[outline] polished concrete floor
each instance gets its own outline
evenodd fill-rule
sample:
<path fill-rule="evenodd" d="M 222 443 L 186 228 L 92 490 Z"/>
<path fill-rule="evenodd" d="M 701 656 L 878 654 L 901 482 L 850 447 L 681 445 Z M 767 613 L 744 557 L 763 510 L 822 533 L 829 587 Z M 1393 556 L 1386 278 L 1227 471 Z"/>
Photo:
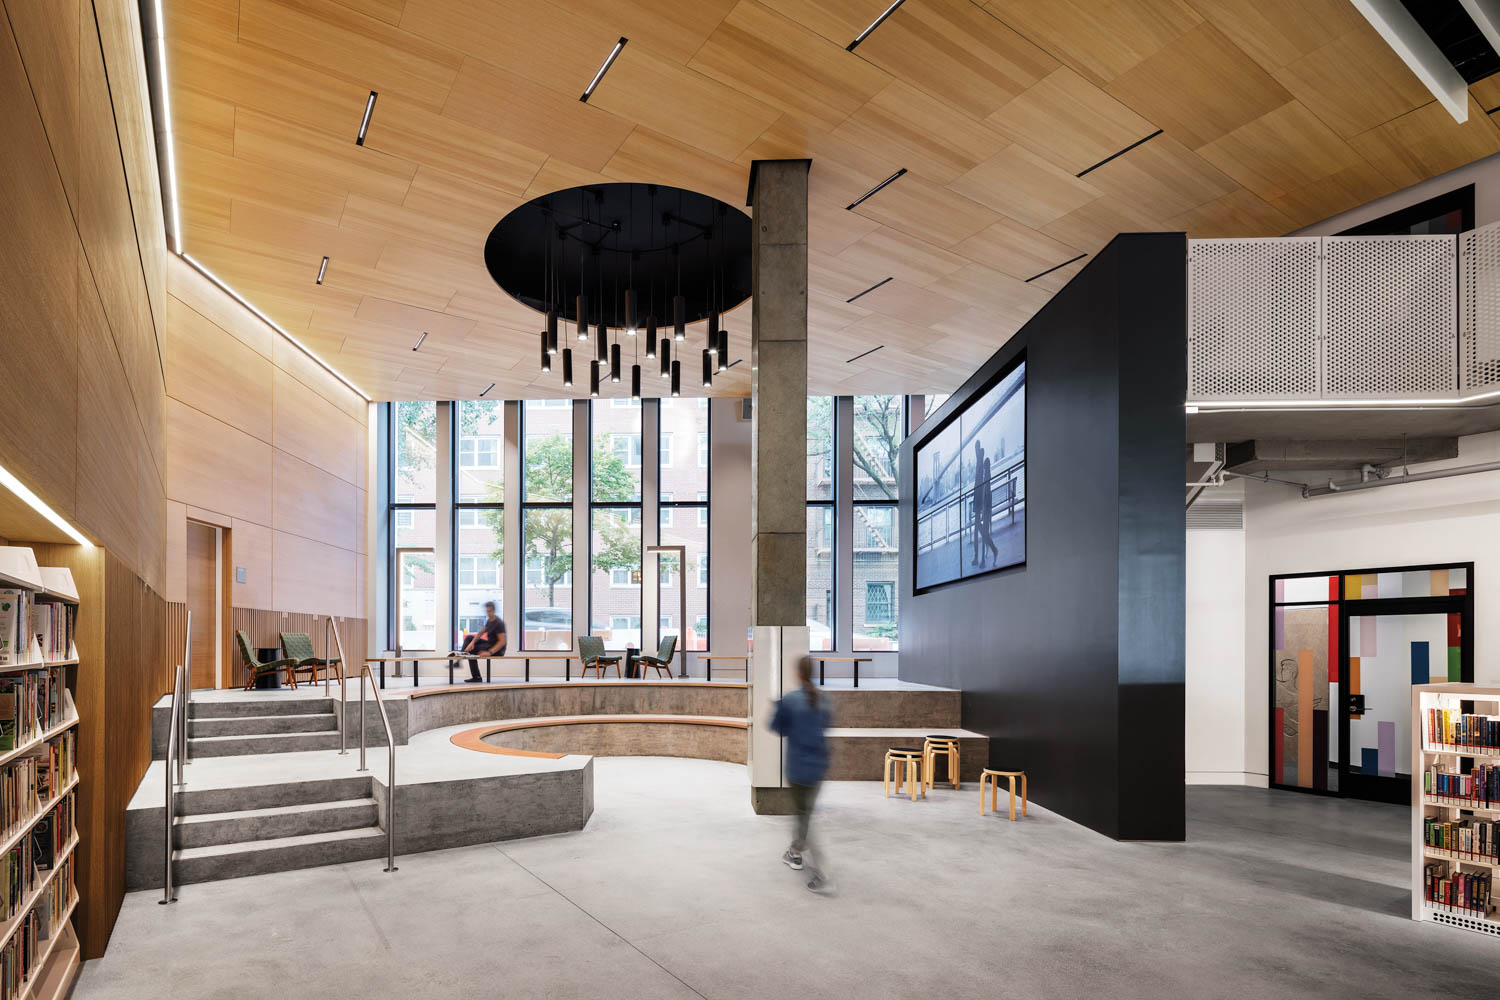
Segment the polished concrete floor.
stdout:
<path fill-rule="evenodd" d="M 394 876 L 372 862 L 183 887 L 174 906 L 157 906 L 158 893 L 128 895 L 106 958 L 85 965 L 75 1000 L 130 998 L 715 998 L 1177 998 L 1494 998 L 1500 991 L 1500 939 L 1410 920 L 1408 814 L 1403 808 L 1241 788 L 1189 787 L 1188 844 L 1117 844 L 1036 807 L 1024 822 L 979 816 L 975 786 L 917 802 L 884 798 L 877 783 L 826 785 L 818 819 L 838 891 L 818 896 L 778 860 L 788 834 L 787 819 L 752 815 L 741 766 L 692 759 L 596 759 L 596 812 L 583 833 L 403 857 Z"/>

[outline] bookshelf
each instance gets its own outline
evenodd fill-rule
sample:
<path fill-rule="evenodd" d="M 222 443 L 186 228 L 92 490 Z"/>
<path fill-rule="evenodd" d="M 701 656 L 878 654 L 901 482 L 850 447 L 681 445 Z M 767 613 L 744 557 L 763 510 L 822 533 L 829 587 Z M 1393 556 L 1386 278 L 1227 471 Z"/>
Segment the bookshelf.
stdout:
<path fill-rule="evenodd" d="M 1500 938 L 1500 914 L 1492 890 L 1500 885 L 1500 688 L 1478 687 L 1469 683 L 1414 685 L 1412 707 L 1413 776 L 1412 799 L 1412 919 L 1427 920 Z"/>
<path fill-rule="evenodd" d="M 0 1000 L 55 1000 L 67 996 L 80 965 L 81 949 L 72 921 L 79 902 L 75 876 L 78 843 L 77 802 L 81 778 L 77 766 L 77 730 L 79 719 L 73 696 L 78 658 L 75 637 L 79 597 L 69 569 L 38 566 L 31 549 L 21 546 L 0 546 Z"/>

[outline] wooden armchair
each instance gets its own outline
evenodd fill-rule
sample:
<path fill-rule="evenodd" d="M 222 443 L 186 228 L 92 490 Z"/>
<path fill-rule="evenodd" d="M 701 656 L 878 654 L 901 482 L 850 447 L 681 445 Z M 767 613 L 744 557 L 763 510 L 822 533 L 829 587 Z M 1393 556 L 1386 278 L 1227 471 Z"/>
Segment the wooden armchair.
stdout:
<path fill-rule="evenodd" d="M 258 661 L 247 634 L 244 630 L 236 630 L 236 638 L 240 653 L 249 675 L 243 689 L 248 690 L 252 688 L 259 677 L 267 673 L 274 673 L 278 670 L 285 668 L 288 685 L 295 690 L 296 682 L 293 670 L 296 661 L 288 657 L 269 661 Z"/>
<path fill-rule="evenodd" d="M 640 664 L 640 677 L 645 678 L 645 669 L 652 668 L 657 670 L 658 676 L 665 674 L 668 678 L 672 677 L 671 665 L 677 639 L 677 636 L 669 636 L 661 640 L 657 655 L 653 656 L 644 654 L 636 656 L 636 662 Z"/>
<path fill-rule="evenodd" d="M 622 656 L 607 653 L 602 638 L 589 635 L 578 635 L 579 656 L 581 663 L 580 677 L 586 676 L 589 670 L 593 669 L 597 677 L 602 678 L 608 666 L 613 665 L 618 676 L 622 676 L 620 667 Z"/>
<path fill-rule="evenodd" d="M 311 639 L 307 634 L 280 632 L 282 648 L 287 657 L 295 661 L 292 671 L 296 673 L 308 673 L 312 682 L 317 683 L 319 679 L 319 668 L 326 666 L 330 668 L 338 666 L 341 662 L 337 657 L 326 659 L 317 657 Z"/>

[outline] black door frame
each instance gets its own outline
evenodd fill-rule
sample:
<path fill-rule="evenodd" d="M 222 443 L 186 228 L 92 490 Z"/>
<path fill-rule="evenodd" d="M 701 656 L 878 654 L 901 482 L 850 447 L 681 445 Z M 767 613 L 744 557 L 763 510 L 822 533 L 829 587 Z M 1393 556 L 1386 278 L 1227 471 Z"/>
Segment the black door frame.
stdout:
<path fill-rule="evenodd" d="M 1473 647 L 1475 568 L 1473 561 L 1271 574 L 1268 579 L 1268 720 L 1267 771 L 1269 788 L 1336 797 L 1368 797 L 1351 795 L 1348 785 L 1348 702 L 1345 696 L 1349 667 L 1348 618 L 1370 614 L 1460 613 L 1460 679 L 1468 684 L 1473 682 Z M 1337 707 L 1339 722 L 1339 790 L 1331 790 L 1284 784 L 1275 772 L 1276 751 L 1282 736 L 1275 727 L 1277 657 L 1275 638 L 1275 614 L 1277 607 L 1321 606 L 1338 604 L 1340 694 L 1343 703 Z M 1464 568 L 1466 584 L 1464 594 L 1435 597 L 1344 599 L 1343 590 L 1347 577 Z M 1276 601 L 1276 584 L 1279 580 L 1311 578 L 1338 577 L 1339 595 L 1338 599 L 1286 602 Z M 1376 779 L 1374 791 L 1380 793 L 1376 801 L 1410 802 L 1409 778 Z M 1399 786 L 1399 798 L 1395 796 L 1394 786 Z"/>

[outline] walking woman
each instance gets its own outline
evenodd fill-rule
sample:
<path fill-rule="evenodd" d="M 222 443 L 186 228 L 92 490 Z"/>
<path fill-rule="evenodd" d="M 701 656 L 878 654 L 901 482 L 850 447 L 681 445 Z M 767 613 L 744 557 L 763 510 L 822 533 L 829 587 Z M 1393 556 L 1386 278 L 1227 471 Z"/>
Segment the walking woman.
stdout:
<path fill-rule="evenodd" d="M 819 788 L 828 768 L 828 752 L 824 734 L 831 721 L 831 712 L 812 682 L 812 658 L 805 657 L 797 664 L 801 688 L 784 696 L 777 704 L 770 726 L 773 731 L 786 738 L 786 776 L 790 783 L 796 811 L 795 837 L 782 859 L 792 870 L 802 870 L 806 864 L 812 872 L 806 887 L 816 892 L 829 885 L 822 852 L 813 848 L 810 833 L 810 824 Z M 814 855 L 814 862 L 804 861 L 807 854 Z"/>

